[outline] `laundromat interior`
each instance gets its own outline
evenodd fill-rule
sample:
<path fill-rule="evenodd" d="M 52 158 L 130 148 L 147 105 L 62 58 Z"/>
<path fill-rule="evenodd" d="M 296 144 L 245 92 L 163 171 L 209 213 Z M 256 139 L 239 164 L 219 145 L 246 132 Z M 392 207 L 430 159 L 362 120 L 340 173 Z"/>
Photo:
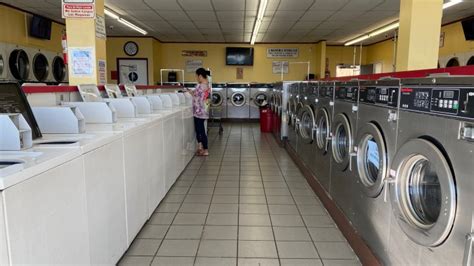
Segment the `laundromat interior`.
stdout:
<path fill-rule="evenodd" d="M 0 265 L 232 265 L 236 266 L 299 265 L 447 265 L 474 266 L 474 0 L 0 0 Z"/>

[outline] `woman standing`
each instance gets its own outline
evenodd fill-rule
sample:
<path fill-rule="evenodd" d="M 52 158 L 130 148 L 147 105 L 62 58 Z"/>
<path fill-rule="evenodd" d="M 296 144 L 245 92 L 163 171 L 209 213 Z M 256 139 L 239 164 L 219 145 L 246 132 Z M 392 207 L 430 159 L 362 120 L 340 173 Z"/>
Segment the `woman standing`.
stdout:
<path fill-rule="evenodd" d="M 208 147 L 208 140 L 205 126 L 205 122 L 209 117 L 209 104 L 210 87 L 208 81 L 209 72 L 203 68 L 196 69 L 196 79 L 198 83 L 194 91 L 192 92 L 193 96 L 193 111 L 195 126 L 196 136 L 198 144 L 198 149 L 196 153 L 199 156 L 209 156 Z"/>

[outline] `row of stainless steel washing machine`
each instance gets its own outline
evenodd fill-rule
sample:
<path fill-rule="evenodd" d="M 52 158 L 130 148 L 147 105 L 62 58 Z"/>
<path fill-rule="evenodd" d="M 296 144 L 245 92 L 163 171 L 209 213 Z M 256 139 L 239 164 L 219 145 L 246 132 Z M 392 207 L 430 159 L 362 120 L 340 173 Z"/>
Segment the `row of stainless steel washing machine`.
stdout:
<path fill-rule="evenodd" d="M 221 114 L 220 118 L 249 119 L 257 119 L 260 117 L 259 108 L 268 104 L 272 85 L 268 84 L 228 83 L 229 84 L 219 83 L 214 83 L 212 86 L 212 95 L 211 114 L 216 111 L 216 114 Z"/>
<path fill-rule="evenodd" d="M 0 80 L 6 80 L 26 82 L 51 82 L 58 83 L 67 81 L 67 68 L 61 54 L 56 53 L 33 48 L 23 47 L 15 45 L 3 43 L 0 43 Z"/>
<path fill-rule="evenodd" d="M 293 83 L 289 89 L 290 93 L 288 105 L 288 145 L 312 171 L 316 178 L 345 214 L 354 227 L 383 263 L 397 265 L 472 265 L 472 237 L 474 224 L 474 78 L 448 77 L 419 79 L 312 83 L 308 82 Z"/>

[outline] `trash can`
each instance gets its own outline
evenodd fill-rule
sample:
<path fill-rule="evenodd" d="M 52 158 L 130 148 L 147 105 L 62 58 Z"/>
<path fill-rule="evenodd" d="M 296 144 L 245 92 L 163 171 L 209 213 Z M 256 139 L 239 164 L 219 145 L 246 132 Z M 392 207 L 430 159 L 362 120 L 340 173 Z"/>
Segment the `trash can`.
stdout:
<path fill-rule="evenodd" d="M 260 107 L 260 124 L 261 132 L 271 132 L 272 130 L 272 113 L 270 108 L 266 107 L 262 107 L 261 109 Z"/>

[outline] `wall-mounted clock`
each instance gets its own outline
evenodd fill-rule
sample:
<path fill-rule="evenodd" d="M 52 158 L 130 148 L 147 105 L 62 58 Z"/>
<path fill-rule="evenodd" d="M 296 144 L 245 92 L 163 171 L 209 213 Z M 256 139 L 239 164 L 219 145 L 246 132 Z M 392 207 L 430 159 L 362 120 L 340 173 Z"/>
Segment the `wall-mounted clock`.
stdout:
<path fill-rule="evenodd" d="M 129 42 L 126 42 L 123 49 L 124 49 L 125 54 L 127 54 L 129 56 L 136 56 L 134 55 L 138 54 L 139 49 L 138 44 L 132 41 L 127 41 Z"/>

